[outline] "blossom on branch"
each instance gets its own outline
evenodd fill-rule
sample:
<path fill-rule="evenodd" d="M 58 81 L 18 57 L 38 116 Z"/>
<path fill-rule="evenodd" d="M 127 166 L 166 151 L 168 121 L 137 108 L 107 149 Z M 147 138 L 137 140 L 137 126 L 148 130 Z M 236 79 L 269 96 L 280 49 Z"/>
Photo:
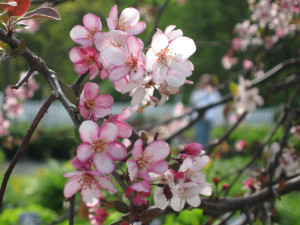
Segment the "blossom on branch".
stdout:
<path fill-rule="evenodd" d="M 78 107 L 80 110 L 81 115 L 86 119 L 91 119 L 96 121 L 100 118 L 102 118 L 110 114 L 111 112 L 113 103 L 113 99 L 111 95 L 107 94 L 100 95 L 98 96 L 100 89 L 100 87 L 95 83 L 89 82 L 85 84 L 82 92 L 80 98 L 79 106 Z"/>

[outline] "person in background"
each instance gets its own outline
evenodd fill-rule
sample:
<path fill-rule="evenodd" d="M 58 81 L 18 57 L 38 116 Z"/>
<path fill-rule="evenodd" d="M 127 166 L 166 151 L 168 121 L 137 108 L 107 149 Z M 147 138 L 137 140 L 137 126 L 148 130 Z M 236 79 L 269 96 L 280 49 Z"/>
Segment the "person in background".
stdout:
<path fill-rule="evenodd" d="M 209 74 L 205 74 L 200 77 L 200 79 L 195 89 L 192 93 L 190 99 L 192 106 L 196 108 L 200 108 L 219 101 L 221 97 L 218 91 L 215 86 L 218 83 L 217 78 Z M 203 119 L 196 123 L 196 141 L 202 145 L 207 145 L 210 139 L 210 135 L 212 124 L 212 122 L 217 115 L 218 111 L 217 107 L 214 107 L 207 110 L 206 111 L 203 117 Z"/>

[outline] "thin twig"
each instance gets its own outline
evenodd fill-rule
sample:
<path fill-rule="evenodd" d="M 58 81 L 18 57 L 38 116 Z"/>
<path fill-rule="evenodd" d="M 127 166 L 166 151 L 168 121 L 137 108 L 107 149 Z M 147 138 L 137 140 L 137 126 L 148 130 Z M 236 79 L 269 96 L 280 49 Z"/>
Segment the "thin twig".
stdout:
<path fill-rule="evenodd" d="M 12 85 L 11 88 L 13 89 L 17 89 L 21 87 L 26 81 L 27 83 L 30 77 L 35 71 L 30 69 L 25 77 L 19 82 L 15 85 Z"/>
<path fill-rule="evenodd" d="M 57 99 L 55 94 L 51 93 L 40 109 L 29 128 L 19 148 L 4 175 L 4 177 L 1 185 L 0 194 L 0 211 L 2 210 L 2 206 L 3 200 L 4 195 L 8 181 L 13 170 L 20 157 L 23 153 L 29 142 L 33 134 L 39 123 L 47 111 L 49 107 L 52 103 L 54 101 Z"/>

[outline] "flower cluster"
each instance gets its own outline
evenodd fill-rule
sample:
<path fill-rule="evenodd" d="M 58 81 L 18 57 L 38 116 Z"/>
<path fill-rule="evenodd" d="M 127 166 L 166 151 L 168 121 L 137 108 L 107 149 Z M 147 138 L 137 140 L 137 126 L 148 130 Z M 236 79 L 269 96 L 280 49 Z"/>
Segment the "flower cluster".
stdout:
<path fill-rule="evenodd" d="M 77 25 L 71 30 L 70 35 L 73 41 L 82 46 L 72 48 L 70 52 L 70 59 L 74 65 L 74 70 L 81 75 L 89 73 L 89 79 L 92 80 L 100 73 L 100 79 L 108 78 L 113 83 L 116 90 L 122 93 L 129 93 L 132 98 L 132 107 L 133 111 L 137 110 L 141 104 L 145 105 L 149 102 L 153 101 L 156 106 L 161 105 L 168 99 L 171 94 L 180 93 L 180 87 L 185 83 L 192 83 L 185 78 L 190 77 L 194 68 L 192 63 L 187 59 L 196 51 L 196 46 L 193 40 L 183 36 L 181 29 L 175 30 L 175 26 L 172 25 L 166 28 L 164 32 L 158 29 L 152 40 L 151 46 L 145 54 L 144 49 L 143 41 L 135 36 L 143 32 L 146 27 L 145 22 L 139 22 L 140 15 L 138 10 L 134 8 L 127 8 L 122 11 L 119 18 L 116 4 L 111 10 L 107 22 L 109 32 L 103 32 L 100 18 L 93 14 L 88 14 L 83 17 L 83 25 Z M 161 100 L 153 96 L 156 90 L 161 96 Z"/>
<path fill-rule="evenodd" d="M 23 112 L 22 102 L 29 99 L 33 97 L 34 93 L 39 86 L 33 77 L 32 76 L 29 80 L 18 89 L 12 89 L 9 85 L 5 90 L 5 100 L 3 105 L 2 110 L 0 108 L 0 136 L 3 136 L 8 134 L 9 121 L 5 119 L 6 117 L 10 118 L 14 118 L 21 115 Z M 20 77 L 19 81 L 23 80 L 27 73 L 23 71 L 20 75 Z"/>
<path fill-rule="evenodd" d="M 186 79 L 191 75 L 194 68 L 192 63 L 187 59 L 197 50 L 194 41 L 188 37 L 184 37 L 181 30 L 176 30 L 174 25 L 169 26 L 163 31 L 158 29 L 153 38 L 150 48 L 144 53 L 144 43 L 135 36 L 145 30 L 146 24 L 139 21 L 140 16 L 138 11 L 134 8 L 127 8 L 122 11 L 119 18 L 116 4 L 111 10 L 107 22 L 109 32 L 103 32 L 100 18 L 93 14 L 88 14 L 83 17 L 83 25 L 77 25 L 71 30 L 70 35 L 73 41 L 81 45 L 71 49 L 69 56 L 74 65 L 74 71 L 80 75 L 89 74 L 89 80 L 93 79 L 99 74 L 101 79 L 109 79 L 113 84 L 116 90 L 122 93 L 128 93 L 132 97 L 131 108 L 125 108 L 121 114 L 110 115 L 114 101 L 111 95 L 105 94 L 99 95 L 100 87 L 96 83 L 88 82 L 84 85 L 79 99 L 78 110 L 83 121 L 79 127 L 79 144 L 76 156 L 71 163 L 76 170 L 63 175 L 69 178 L 64 189 L 64 197 L 69 198 L 80 190 L 83 202 L 89 207 L 93 207 L 91 217 L 93 223 L 102 223 L 99 214 L 101 191 L 103 189 L 113 192 L 117 191 L 114 183 L 110 176 L 117 172 L 116 161 L 126 162 L 127 170 L 122 169 L 121 177 L 126 198 L 130 198 L 132 204 L 137 206 L 149 205 L 147 200 L 151 195 L 151 184 L 159 187 L 155 191 L 155 202 L 158 207 L 165 205 L 157 200 L 159 191 L 166 203 L 170 202 L 171 207 L 177 211 L 182 210 L 186 201 L 193 207 L 199 206 L 200 202 L 199 194 L 211 195 L 211 185 L 205 182 L 205 176 L 199 172 L 209 160 L 208 156 L 203 155 L 202 145 L 194 143 L 186 146 L 185 151 L 170 164 L 170 146 L 166 141 L 156 139 L 148 143 L 145 138 L 136 140 L 133 144 L 130 153 L 123 143 L 132 135 L 132 128 L 125 122 L 143 103 L 142 109 L 153 101 L 156 106 L 162 105 L 172 94 L 180 93 L 180 87 L 186 83 L 192 83 Z M 129 222 L 138 221 L 139 216 L 133 212 Z M 179 170 L 175 171 L 170 168 L 177 163 Z M 160 99 L 154 96 L 155 90 L 161 95 Z M 169 181 L 162 181 L 164 176 Z M 165 186 L 162 190 L 160 185 Z"/>

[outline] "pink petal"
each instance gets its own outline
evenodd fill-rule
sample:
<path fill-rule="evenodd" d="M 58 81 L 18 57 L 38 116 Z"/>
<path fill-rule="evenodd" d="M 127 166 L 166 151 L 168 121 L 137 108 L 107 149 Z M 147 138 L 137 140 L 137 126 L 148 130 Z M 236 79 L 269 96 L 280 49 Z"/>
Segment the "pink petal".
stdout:
<path fill-rule="evenodd" d="M 73 28 L 70 32 L 70 36 L 73 41 L 84 46 L 91 46 L 93 41 L 88 38 L 89 34 L 89 33 L 88 29 L 83 26 L 79 25 L 78 25 L 74 27 Z"/>
<path fill-rule="evenodd" d="M 89 66 L 87 64 L 83 63 L 76 63 L 75 62 L 74 67 L 75 72 L 81 75 L 82 75 L 88 72 L 89 68 Z"/>
<path fill-rule="evenodd" d="M 158 30 L 155 35 L 154 35 L 152 40 L 151 47 L 156 54 L 160 52 L 161 50 L 165 49 L 168 45 L 168 41 L 167 37 L 163 34 L 161 30 Z"/>
<path fill-rule="evenodd" d="M 111 178 L 104 176 L 95 176 L 95 178 L 98 182 L 99 183 L 101 188 L 105 189 L 111 192 L 115 192 L 117 191 L 114 183 L 111 179 Z"/>
<path fill-rule="evenodd" d="M 98 171 L 103 174 L 109 174 L 113 171 L 115 166 L 112 159 L 111 158 L 108 154 L 104 153 L 96 153 L 98 154 L 94 154 L 93 160 L 93 164 L 97 171 Z"/>
<path fill-rule="evenodd" d="M 87 14 L 83 17 L 83 22 L 84 26 L 88 28 L 91 31 L 101 31 L 102 29 L 102 24 L 99 17 L 93 14 L 89 13 Z"/>
<path fill-rule="evenodd" d="M 97 120 L 100 118 L 102 118 L 110 114 L 112 110 L 111 108 L 107 108 L 97 107 L 94 111 L 93 109 L 92 115 L 96 121 Z"/>
<path fill-rule="evenodd" d="M 117 81 L 113 82 L 114 87 L 116 91 L 121 92 L 123 91 L 121 90 L 125 89 L 123 88 L 127 86 L 128 82 L 128 79 L 127 81 L 126 77 L 123 78 Z"/>
<path fill-rule="evenodd" d="M 155 141 L 151 143 L 145 148 L 145 151 L 147 151 L 147 155 L 152 155 L 152 160 L 156 162 L 164 159 L 168 156 L 170 152 L 170 148 L 167 142 L 163 141 Z"/>
<path fill-rule="evenodd" d="M 118 17 L 117 19 L 118 15 L 118 10 L 117 5 L 114 5 L 111 9 L 110 11 L 109 18 L 107 18 L 107 24 L 110 31 L 113 30 L 115 30 L 116 26 L 116 24 Z"/>
<path fill-rule="evenodd" d="M 113 160 L 118 160 L 116 161 L 123 160 L 127 155 L 127 151 L 126 147 L 122 144 L 117 142 L 113 142 L 109 144 L 108 143 L 106 152 L 111 156 Z"/>
<path fill-rule="evenodd" d="M 79 106 L 80 112 L 80 114 L 84 117 L 82 118 L 88 119 L 90 117 L 90 113 L 85 107 L 84 102 L 82 105 L 81 102 Z"/>
<path fill-rule="evenodd" d="M 99 67 L 97 63 L 98 62 L 94 62 L 89 69 L 89 80 L 93 80 L 98 74 L 99 72 Z"/>
<path fill-rule="evenodd" d="M 151 164 L 149 168 L 148 169 L 148 170 L 157 174 L 161 174 L 165 173 L 168 169 L 168 162 L 164 161 L 160 161 L 158 162 L 157 162 L 153 164 Z"/>
<path fill-rule="evenodd" d="M 143 45 L 141 41 L 137 38 L 133 36 L 128 36 L 126 40 L 129 52 L 134 56 L 137 56 L 140 52 L 143 47 Z"/>
<path fill-rule="evenodd" d="M 136 191 L 136 192 L 140 192 L 149 193 L 149 195 L 151 191 L 151 187 L 148 181 L 144 181 L 140 182 L 133 184 L 130 188 Z"/>
<path fill-rule="evenodd" d="M 176 28 L 176 26 L 174 25 L 169 25 L 169 26 L 165 28 L 164 34 L 167 35 L 168 34 Z"/>
<path fill-rule="evenodd" d="M 81 189 L 81 185 L 80 185 L 79 181 L 81 178 L 81 176 L 77 176 L 70 178 L 66 183 L 64 189 L 63 193 L 64 193 L 65 198 L 69 198 L 73 196 L 77 191 Z"/>
<path fill-rule="evenodd" d="M 185 59 L 186 59 L 192 55 L 196 50 L 196 46 L 194 41 L 190 38 L 186 37 L 178 37 L 178 38 L 171 42 L 171 43 L 168 48 L 169 48 L 170 52 L 171 52 L 174 54 L 176 54 L 176 58 Z"/>
<path fill-rule="evenodd" d="M 107 122 L 107 123 L 102 124 L 102 126 L 100 128 L 99 134 L 99 138 L 105 140 L 107 143 L 115 141 L 116 137 L 117 139 L 118 132 L 118 128 L 115 124 Z"/>
<path fill-rule="evenodd" d="M 127 57 L 123 49 L 119 48 L 120 47 L 115 47 L 111 45 L 110 45 L 103 50 L 102 54 L 107 61 L 109 63 L 115 66 L 123 66 L 125 63 L 127 59 Z"/>
<path fill-rule="evenodd" d="M 85 162 L 90 159 L 93 155 L 93 150 L 91 146 L 91 144 L 85 142 L 83 143 L 82 143 L 78 146 L 77 151 L 77 155 L 80 161 Z"/>
<path fill-rule="evenodd" d="M 143 150 L 143 143 L 142 139 L 138 139 L 134 144 L 134 145 L 132 149 L 132 155 L 135 161 L 137 161 L 142 154 Z"/>
<path fill-rule="evenodd" d="M 100 193 L 99 185 L 98 185 L 93 184 L 89 187 L 82 188 L 81 193 L 82 199 L 88 207 L 92 207 L 96 206 L 99 202 L 100 196 L 101 196 Z"/>
<path fill-rule="evenodd" d="M 126 8 L 122 11 L 120 16 L 119 21 L 125 22 L 125 26 L 130 27 L 131 27 L 138 23 L 139 19 L 140 19 L 140 15 L 138 10 L 134 8 L 130 7 L 131 8 Z"/>
<path fill-rule="evenodd" d="M 137 35 L 141 33 L 145 30 L 146 26 L 146 23 L 144 22 L 138 22 L 137 24 L 131 27 L 127 28 L 126 32 L 129 34 L 133 35 Z"/>
<path fill-rule="evenodd" d="M 133 113 L 129 110 L 131 109 L 127 107 L 128 108 L 123 109 L 122 113 L 119 115 L 118 120 L 121 121 L 127 120 Z"/>
<path fill-rule="evenodd" d="M 132 181 L 134 181 L 138 174 L 138 168 L 134 160 L 132 159 L 130 160 L 128 160 L 127 163 L 128 170 L 131 182 Z"/>
<path fill-rule="evenodd" d="M 129 73 L 130 69 L 128 66 L 117 66 L 115 67 L 110 71 L 109 80 L 113 82 L 119 81 L 119 80 L 123 78 Z"/>
<path fill-rule="evenodd" d="M 99 85 L 98 85 L 95 83 L 91 82 L 87 82 L 84 86 L 83 91 L 83 97 L 86 99 L 94 99 L 98 96 L 100 89 Z"/>
<path fill-rule="evenodd" d="M 184 75 L 181 73 L 175 70 L 169 70 L 165 79 L 165 80 L 168 84 L 169 86 L 174 87 L 178 87 L 182 86 L 185 82 L 186 79 Z"/>
<path fill-rule="evenodd" d="M 118 137 L 123 138 L 129 138 L 132 134 L 132 130 L 131 126 L 128 125 L 128 124 L 121 122 L 117 122 L 115 123 L 118 127 Z"/>
<path fill-rule="evenodd" d="M 79 130 L 80 136 L 82 141 L 85 142 L 91 143 L 97 139 L 98 138 L 99 128 L 97 123 L 90 120 L 86 120 L 88 121 L 85 121 L 80 125 Z"/>
<path fill-rule="evenodd" d="M 107 48 L 108 40 L 108 35 L 107 33 L 97 32 L 96 32 L 94 36 L 93 41 L 97 50 L 102 51 L 106 46 Z"/>
<path fill-rule="evenodd" d="M 70 51 L 69 56 L 70 60 L 74 63 L 81 62 L 79 61 L 85 60 L 85 54 L 82 53 L 84 52 L 82 52 L 80 47 L 73 47 Z"/>
<path fill-rule="evenodd" d="M 84 173 L 86 172 L 84 171 L 71 171 L 66 173 L 62 176 L 67 177 L 73 177 L 80 176 Z"/>
<path fill-rule="evenodd" d="M 140 176 L 141 177 L 145 180 L 150 181 L 154 181 L 155 179 L 149 175 L 149 171 L 145 170 L 139 170 L 139 173 L 138 173 Z"/>
<path fill-rule="evenodd" d="M 108 108 L 112 107 L 113 103 L 114 103 L 113 98 L 111 95 L 107 94 L 104 94 L 99 96 L 95 99 L 97 103 L 97 107 Z"/>

